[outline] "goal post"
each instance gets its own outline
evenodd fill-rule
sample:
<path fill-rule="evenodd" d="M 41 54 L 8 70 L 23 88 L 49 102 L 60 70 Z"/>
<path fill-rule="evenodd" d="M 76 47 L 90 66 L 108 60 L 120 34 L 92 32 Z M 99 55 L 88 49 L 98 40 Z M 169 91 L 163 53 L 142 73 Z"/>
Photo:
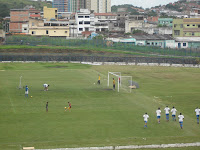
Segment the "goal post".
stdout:
<path fill-rule="evenodd" d="M 109 88 L 110 78 L 111 75 L 117 77 L 117 81 L 116 79 L 117 83 L 117 88 L 119 93 L 120 80 L 121 76 L 121 72 L 108 72 L 108 84 L 107 85 Z"/>

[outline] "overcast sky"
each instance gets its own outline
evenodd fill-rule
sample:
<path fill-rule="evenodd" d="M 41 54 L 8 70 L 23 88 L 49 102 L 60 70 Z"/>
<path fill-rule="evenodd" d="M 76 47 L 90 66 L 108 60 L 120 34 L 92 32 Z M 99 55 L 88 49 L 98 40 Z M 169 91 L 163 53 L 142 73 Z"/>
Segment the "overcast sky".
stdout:
<path fill-rule="evenodd" d="M 131 4 L 135 6 L 146 8 L 151 8 L 149 7 L 157 6 L 161 4 L 162 5 L 167 4 L 171 2 L 175 2 L 179 0 L 111 0 L 113 6 L 114 5 L 127 4 Z"/>

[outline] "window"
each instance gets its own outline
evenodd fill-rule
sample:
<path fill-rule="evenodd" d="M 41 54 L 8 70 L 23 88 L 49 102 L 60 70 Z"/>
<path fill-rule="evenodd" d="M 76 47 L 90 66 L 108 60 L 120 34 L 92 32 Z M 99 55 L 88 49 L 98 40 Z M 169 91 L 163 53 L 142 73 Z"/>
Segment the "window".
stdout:
<path fill-rule="evenodd" d="M 97 28 L 96 30 L 97 32 L 101 30 Z"/>
<path fill-rule="evenodd" d="M 180 35 L 180 30 L 174 30 L 174 35 Z"/>
<path fill-rule="evenodd" d="M 154 45 L 154 42 L 152 42 L 152 45 Z"/>
<path fill-rule="evenodd" d="M 200 28 L 200 25 L 198 25 L 198 28 Z"/>
<path fill-rule="evenodd" d="M 46 34 L 48 34 L 48 30 L 46 30 Z"/>
<path fill-rule="evenodd" d="M 172 21 L 169 22 L 172 23 Z"/>
<path fill-rule="evenodd" d="M 186 43 L 183 43 L 183 46 L 186 46 Z"/>
<path fill-rule="evenodd" d="M 32 35 L 36 34 L 36 32 L 34 31 L 32 31 Z"/>
<path fill-rule="evenodd" d="M 83 24 L 83 22 L 81 21 L 79 21 L 79 24 Z"/>
<path fill-rule="evenodd" d="M 85 18 L 90 18 L 90 16 L 85 16 Z"/>
<path fill-rule="evenodd" d="M 183 28 L 183 24 L 180 24 L 180 28 Z"/>
<path fill-rule="evenodd" d="M 193 31 L 192 34 L 193 37 L 195 35 Z"/>
<path fill-rule="evenodd" d="M 178 24 L 174 24 L 174 27 L 178 26 L 176 25 Z"/>
<path fill-rule="evenodd" d="M 32 26 L 34 26 L 34 22 L 32 22 Z"/>
<path fill-rule="evenodd" d="M 79 31 L 83 31 L 83 28 L 79 28 Z"/>
<path fill-rule="evenodd" d="M 188 23 L 187 26 L 190 26 Z"/>
<path fill-rule="evenodd" d="M 90 22 L 89 21 L 85 21 L 84 24 L 90 24 Z"/>
<path fill-rule="evenodd" d="M 195 24 L 192 25 L 195 26 Z"/>
<path fill-rule="evenodd" d="M 27 28 L 24 28 L 24 30 L 27 30 Z"/>
<path fill-rule="evenodd" d="M 65 31 L 65 33 L 68 33 L 68 31 Z"/>
<path fill-rule="evenodd" d="M 85 18 L 82 16 L 78 16 L 78 18 Z"/>
<path fill-rule="evenodd" d="M 56 31 L 53 32 L 56 33 Z"/>
<path fill-rule="evenodd" d="M 89 28 L 85 28 L 85 31 L 89 31 Z"/>

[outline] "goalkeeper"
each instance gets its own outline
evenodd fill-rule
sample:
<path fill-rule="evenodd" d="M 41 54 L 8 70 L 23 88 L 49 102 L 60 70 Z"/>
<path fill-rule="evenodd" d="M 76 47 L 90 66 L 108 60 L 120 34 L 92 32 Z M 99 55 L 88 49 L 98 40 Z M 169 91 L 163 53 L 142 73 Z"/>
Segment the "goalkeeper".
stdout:
<path fill-rule="evenodd" d="M 99 74 L 98 81 L 97 83 L 100 85 L 100 76 Z"/>

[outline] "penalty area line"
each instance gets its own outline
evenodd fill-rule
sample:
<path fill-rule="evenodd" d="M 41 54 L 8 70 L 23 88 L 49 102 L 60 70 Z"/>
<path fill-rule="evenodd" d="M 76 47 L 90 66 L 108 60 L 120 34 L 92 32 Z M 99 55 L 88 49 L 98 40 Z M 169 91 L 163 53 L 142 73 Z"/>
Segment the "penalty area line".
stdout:
<path fill-rule="evenodd" d="M 137 145 L 121 146 L 114 146 L 98 147 L 88 147 L 72 148 L 65 148 L 49 149 L 34 149 L 37 150 L 113 150 L 130 149 L 147 149 L 164 148 L 170 148 L 187 147 L 200 147 L 200 142 L 195 142 L 197 143 L 184 143 L 168 144 L 152 145 Z"/>

